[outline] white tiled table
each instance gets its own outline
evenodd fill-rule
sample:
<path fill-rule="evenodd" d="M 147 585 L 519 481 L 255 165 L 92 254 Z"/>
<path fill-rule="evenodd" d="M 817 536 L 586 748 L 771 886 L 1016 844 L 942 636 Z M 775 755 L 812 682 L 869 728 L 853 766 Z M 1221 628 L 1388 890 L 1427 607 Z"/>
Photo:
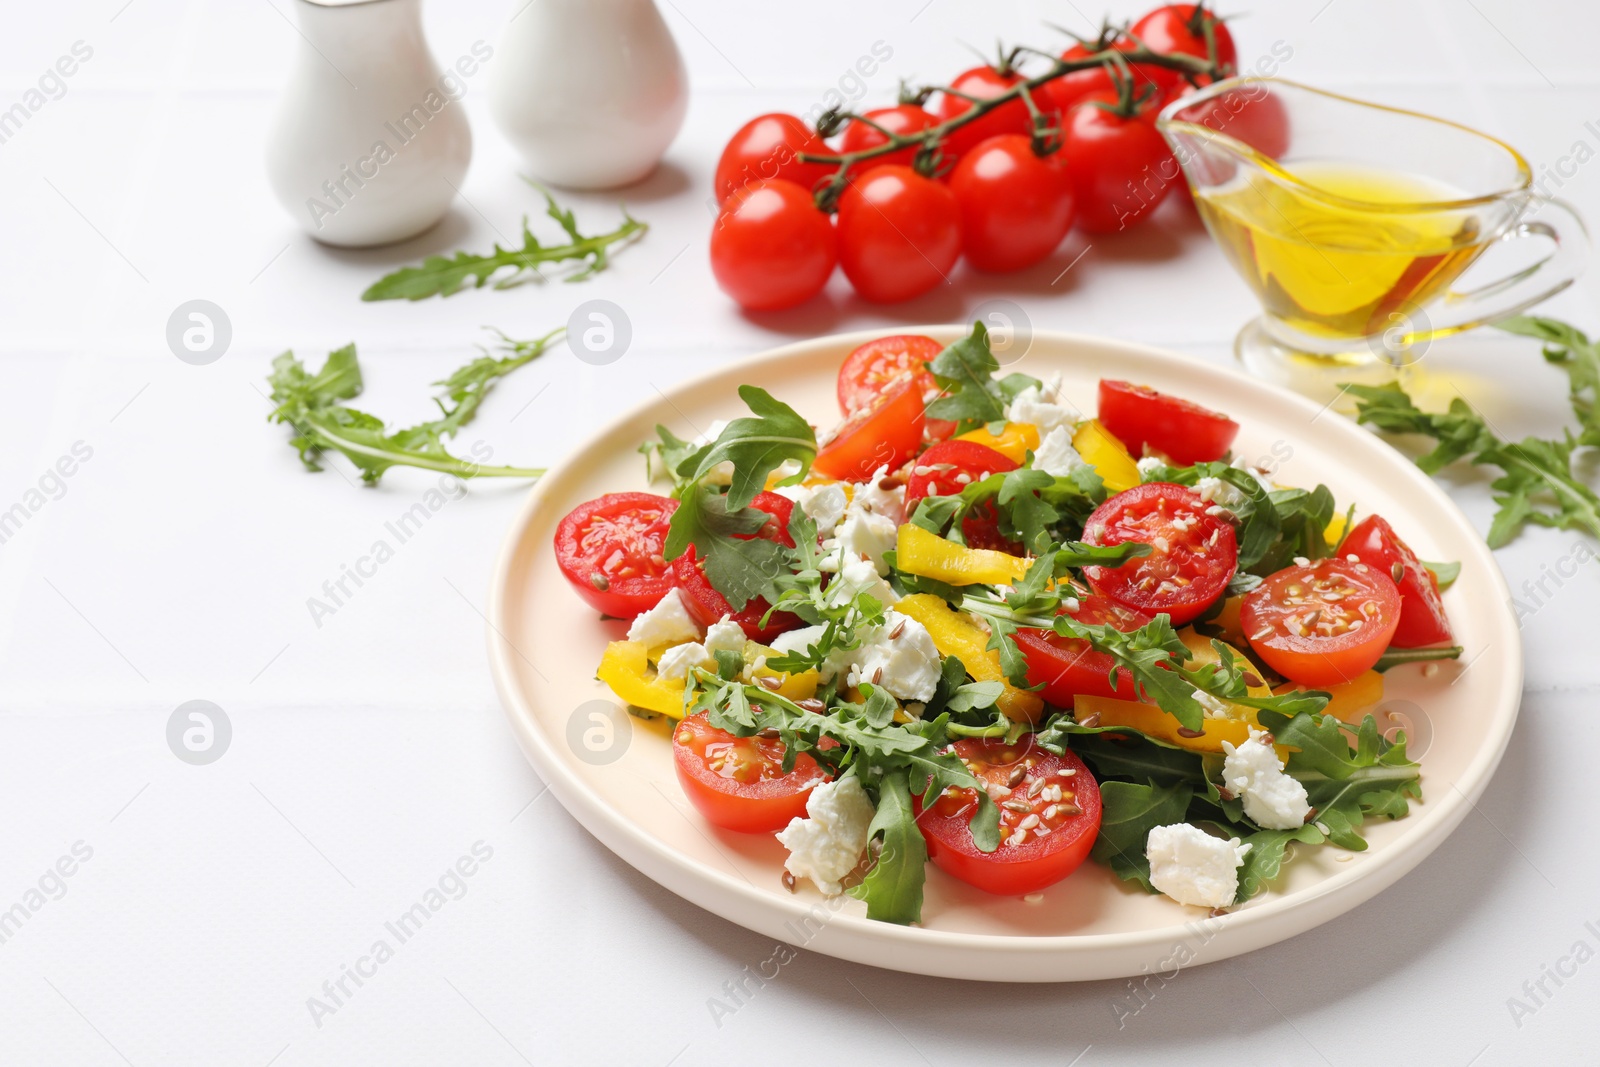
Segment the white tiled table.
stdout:
<path fill-rule="evenodd" d="M 805 110 L 878 40 L 895 53 L 870 90 L 881 101 L 902 73 L 936 77 L 969 64 L 961 41 L 1051 40 L 1044 18 L 1088 30 L 1076 5 L 908 0 L 778 6 L 671 0 L 663 4 L 695 82 L 689 120 L 663 171 L 627 198 L 653 230 L 596 281 L 397 305 L 355 299 L 378 272 L 431 250 L 484 246 L 538 208 L 487 116 L 481 83 L 466 98 L 478 145 L 462 201 L 440 229 L 400 249 L 355 253 L 320 248 L 294 229 L 267 192 L 260 158 L 266 120 L 295 44 L 290 0 L 103 0 L 16 6 L 0 39 L 0 108 L 81 39 L 94 56 L 1 150 L 0 508 L 8 507 L 80 440 L 93 454 L 0 550 L 0 907 L 27 900 L 31 915 L 0 944 L 0 1063 L 713 1063 L 850 1057 L 882 1062 L 971 1063 L 992 1054 L 1024 1062 L 1431 1063 L 1582 1062 L 1600 997 L 1600 963 L 1586 962 L 1534 1003 L 1524 988 L 1581 942 L 1600 950 L 1591 810 L 1600 672 L 1591 617 L 1600 570 L 1579 568 L 1525 622 L 1529 682 L 1517 735 L 1477 814 L 1411 876 L 1354 914 L 1267 951 L 1181 974 L 1131 1016 L 1125 983 L 996 988 L 905 977 L 803 953 L 734 1015 L 714 1021 L 706 1001 L 771 957 L 775 946 L 662 891 L 603 850 L 548 797 L 514 745 L 487 676 L 481 615 L 495 549 L 523 489 L 482 484 L 444 510 L 334 616 L 314 625 L 305 603 L 432 482 L 398 470 L 377 491 L 352 487 L 347 467 L 309 476 L 264 417 L 262 380 L 271 356 L 290 346 L 309 360 L 356 339 L 370 379 L 362 406 L 403 424 L 427 411 L 425 384 L 462 361 L 486 322 L 523 336 L 545 331 L 589 295 L 618 301 L 634 320 L 634 351 L 600 369 L 560 352 L 504 385 L 467 434 L 509 462 L 557 461 L 607 413 L 705 368 L 799 336 L 878 325 L 959 320 L 990 295 L 1020 298 L 1038 326 L 1109 334 L 1224 363 L 1250 300 L 1196 225 L 1180 216 L 1093 249 L 1055 286 L 1081 241 L 1014 279 L 971 278 L 892 310 L 863 306 L 839 279 L 816 305 L 764 319 L 743 318 L 712 285 L 705 254 L 710 165 L 731 128 L 761 109 Z M 1591 59 L 1600 13 L 1561 0 L 1305 0 L 1269 5 L 1236 28 L 1246 61 L 1282 40 L 1294 49 L 1285 76 L 1458 118 L 1512 140 L 1539 166 L 1600 147 L 1600 85 Z M 1545 430 L 1565 417 L 1561 379 L 1524 343 L 1488 335 L 1437 348 L 1509 433 Z M 315 1020 L 307 1004 L 478 841 L 493 850 L 453 900 L 331 1013 Z M 235 329 L 227 358 L 206 368 L 180 364 L 163 342 L 171 309 L 198 296 L 222 305 Z M 174 759 L 163 736 L 168 715 L 190 698 L 219 703 L 234 728 L 225 758 L 199 768 Z M 509 4 L 459 1 L 427 12 L 433 50 L 445 61 L 496 35 Z M 1574 552 L 1578 535 L 1536 530 L 1499 555 L 1514 590 Z M 1600 172 L 1586 164 L 1550 187 L 1600 219 Z M 1547 309 L 1600 328 L 1597 273 Z M 1481 528 L 1492 510 L 1484 484 L 1463 478 L 1449 489 Z M 586 222 L 610 223 L 613 196 L 571 196 Z M 71 877 L 39 879 L 77 846 Z M 1537 1009 L 1514 1019 L 1511 996 Z"/>

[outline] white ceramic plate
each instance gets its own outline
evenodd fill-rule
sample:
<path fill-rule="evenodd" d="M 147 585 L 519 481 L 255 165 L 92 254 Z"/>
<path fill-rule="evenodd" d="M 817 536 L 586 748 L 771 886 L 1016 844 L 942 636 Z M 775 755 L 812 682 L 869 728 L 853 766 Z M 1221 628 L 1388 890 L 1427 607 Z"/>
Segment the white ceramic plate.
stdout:
<path fill-rule="evenodd" d="M 616 420 L 536 485 L 504 543 L 491 590 L 489 643 L 493 673 L 505 708 L 530 761 L 568 810 L 608 848 L 663 886 L 719 916 L 793 945 L 876 966 L 925 974 L 999 981 L 1099 980 L 1221 959 L 1283 940 L 1361 905 L 1413 868 L 1460 823 L 1492 775 L 1513 729 L 1521 688 L 1523 655 L 1506 585 L 1484 542 L 1446 495 L 1404 457 L 1340 416 L 1245 376 L 1169 353 L 1092 337 L 1041 332 L 1015 367 L 1038 376 L 1059 372 L 1077 405 L 1092 411 L 1100 376 L 1138 380 L 1230 413 L 1242 426 L 1235 453 L 1271 464 L 1281 485 L 1327 484 L 1341 504 L 1388 517 L 1423 559 L 1462 561 L 1461 575 L 1444 600 L 1465 656 L 1428 676 L 1415 664 L 1387 674 L 1388 725 L 1405 725 L 1422 757 L 1425 798 L 1406 819 L 1368 824 L 1369 850 L 1355 855 L 1328 847 L 1301 850 L 1275 888 L 1218 919 L 1123 883 L 1092 862 L 1033 901 L 989 896 L 929 868 L 923 926 L 911 929 L 866 920 L 861 902 L 781 888 L 783 850 L 770 836 L 724 833 L 701 820 L 678 789 L 665 725 L 630 719 L 593 675 L 605 643 L 623 637 L 622 623 L 604 623 L 573 594 L 555 565 L 551 538 L 561 517 L 577 504 L 606 492 L 646 489 L 638 447 L 660 422 L 687 438 L 717 419 L 744 414 L 736 386 L 759 384 L 823 427 L 836 421 L 835 376 L 844 355 L 879 332 L 831 336 L 783 347 L 700 378 Z M 966 328 L 916 329 L 948 343 Z"/>

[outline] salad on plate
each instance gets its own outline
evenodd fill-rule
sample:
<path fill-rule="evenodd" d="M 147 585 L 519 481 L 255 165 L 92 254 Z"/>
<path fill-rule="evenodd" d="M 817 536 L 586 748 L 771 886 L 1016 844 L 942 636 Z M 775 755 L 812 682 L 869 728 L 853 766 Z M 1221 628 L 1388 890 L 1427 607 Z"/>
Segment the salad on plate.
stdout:
<path fill-rule="evenodd" d="M 991 894 L 1028 897 L 1069 876 L 1087 859 L 1183 905 L 1222 910 L 1245 902 L 1278 876 L 1293 844 L 1362 851 L 1365 820 L 1403 817 L 1422 788 L 1402 732 L 1383 733 L 1368 710 L 1382 702 L 1384 669 L 1459 656 L 1441 597 L 1458 567 L 1421 561 L 1382 517 L 1340 507 L 1326 487 L 1288 487 L 1230 452 L 1240 427 L 1224 414 L 1140 384 L 1102 379 L 1091 417 L 1055 382 L 1000 370 L 982 323 L 948 347 L 926 336 L 886 336 L 853 350 L 838 372 L 839 425 L 823 434 L 779 398 L 748 384 L 738 391 L 750 413 L 686 441 L 664 427 L 641 450 L 663 493 L 617 492 L 581 504 L 557 526 L 556 562 L 578 596 L 603 617 L 627 623 L 626 638 L 607 644 L 596 678 L 640 717 L 669 717 L 676 778 L 701 817 L 725 831 L 774 835 L 787 850 L 783 884 L 863 899 L 869 919 L 920 923 L 927 865 Z"/>

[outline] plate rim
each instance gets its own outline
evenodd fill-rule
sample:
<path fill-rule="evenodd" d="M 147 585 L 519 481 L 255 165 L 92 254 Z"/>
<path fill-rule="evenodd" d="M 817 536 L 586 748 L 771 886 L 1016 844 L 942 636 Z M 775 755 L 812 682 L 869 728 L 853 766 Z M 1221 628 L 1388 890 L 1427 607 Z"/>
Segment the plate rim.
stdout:
<path fill-rule="evenodd" d="M 685 856 L 624 818 L 572 771 L 536 726 L 531 704 L 515 681 L 511 656 L 520 655 L 506 636 L 510 578 L 527 531 L 556 477 L 580 461 L 588 446 L 582 442 L 532 486 L 500 544 L 490 581 L 485 631 L 495 689 L 526 757 L 569 812 L 602 844 L 663 887 L 742 926 L 768 934 L 815 912 L 816 902 L 771 896 L 744 880 Z M 1374 854 L 1308 888 L 1217 917 L 1217 932 L 1202 962 L 1211 962 L 1283 940 L 1336 917 L 1387 888 L 1433 852 L 1473 808 L 1498 766 L 1519 715 L 1525 664 L 1522 643 L 1510 608 L 1511 592 L 1491 550 L 1453 499 L 1414 464 L 1395 451 L 1401 476 L 1472 536 L 1468 539 L 1497 589 L 1499 629 L 1513 636 L 1502 691 L 1495 695 L 1495 717 L 1476 754 L 1449 791 L 1430 795 L 1418 819 L 1419 837 L 1405 846 Z M 1071 959 L 1103 952 L 1125 953 L 1170 946 L 1179 927 L 1096 934 L 983 934 L 900 926 L 837 913 L 826 923 L 830 930 L 840 923 L 851 941 L 866 940 L 909 959 L 868 960 L 831 942 L 806 945 L 818 951 L 893 970 L 995 980 L 1044 981 L 1136 975 L 1140 970 L 1092 968 L 1096 973 L 1039 978 L 976 974 L 927 963 L 928 953 L 985 952 L 1006 958 L 1056 956 Z M 895 333 L 924 334 L 943 340 L 971 330 L 962 324 L 907 324 L 823 335 L 789 342 L 694 374 L 620 412 L 586 437 L 585 442 L 605 438 L 680 393 L 698 390 L 759 367 L 785 363 L 822 348 L 836 349 Z M 1041 339 L 1070 348 L 1090 346 L 1189 368 L 1269 396 L 1315 419 L 1319 407 L 1307 398 L 1223 365 L 1155 346 L 1073 331 L 1031 330 L 1029 347 Z M 746 911 L 771 912 L 765 921 L 713 909 L 713 902 L 680 886 L 709 881 Z M 1272 931 L 1308 908 L 1321 916 L 1288 932 Z M 1340 416 L 1350 433 L 1377 437 Z"/>

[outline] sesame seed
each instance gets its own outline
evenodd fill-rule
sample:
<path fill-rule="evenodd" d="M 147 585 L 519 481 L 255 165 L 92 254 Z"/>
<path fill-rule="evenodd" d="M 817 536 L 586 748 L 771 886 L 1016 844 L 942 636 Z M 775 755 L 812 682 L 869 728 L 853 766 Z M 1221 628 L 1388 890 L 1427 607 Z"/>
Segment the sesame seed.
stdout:
<path fill-rule="evenodd" d="M 1008 844 L 1019 845 L 1025 842 L 1027 838 L 1027 830 L 1020 828 L 1006 840 Z"/>
<path fill-rule="evenodd" d="M 1038 814 L 1028 814 L 1019 824 L 1019 833 L 1032 829 L 1038 825 L 1040 821 Z"/>

